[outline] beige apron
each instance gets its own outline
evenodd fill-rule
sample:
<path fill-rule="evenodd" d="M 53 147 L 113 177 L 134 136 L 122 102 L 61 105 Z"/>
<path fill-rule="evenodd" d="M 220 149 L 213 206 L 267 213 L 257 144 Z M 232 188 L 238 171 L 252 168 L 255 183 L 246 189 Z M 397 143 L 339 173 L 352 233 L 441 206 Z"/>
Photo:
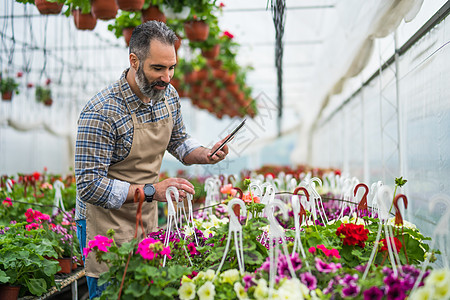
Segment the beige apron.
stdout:
<path fill-rule="evenodd" d="M 132 146 L 129 154 L 124 160 L 110 166 L 108 172 L 108 178 L 117 179 L 128 182 L 131 184 L 139 184 L 154 183 L 157 181 L 164 153 L 169 143 L 173 127 L 173 122 L 167 99 L 165 99 L 165 105 L 170 117 L 156 122 L 146 123 L 138 123 L 135 114 L 131 114 L 134 128 L 134 132 Z M 106 236 L 107 230 L 112 229 L 115 231 L 114 239 L 118 245 L 131 241 L 135 233 L 137 203 L 126 203 L 119 209 L 107 209 L 87 203 L 86 222 L 86 242 L 92 240 L 95 236 L 100 235 Z M 144 227 L 147 233 L 154 231 L 157 226 L 157 201 L 149 203 L 144 203 L 142 207 L 142 219 Z M 96 261 L 95 254 L 91 252 L 86 258 L 86 275 L 92 277 L 98 278 L 100 274 L 108 270 L 107 265 L 103 263 L 101 265 Z M 142 231 L 140 228 L 137 234 L 138 238 L 142 237 Z M 127 104 L 128 110 L 131 112 Z"/>

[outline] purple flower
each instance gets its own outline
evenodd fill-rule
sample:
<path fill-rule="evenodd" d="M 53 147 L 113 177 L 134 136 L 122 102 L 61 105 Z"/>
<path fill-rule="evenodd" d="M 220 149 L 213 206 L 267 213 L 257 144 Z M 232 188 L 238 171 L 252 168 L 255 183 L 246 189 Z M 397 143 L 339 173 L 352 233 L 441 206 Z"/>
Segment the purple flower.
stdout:
<path fill-rule="evenodd" d="M 366 265 L 358 265 L 360 266 L 356 266 L 354 269 L 359 272 L 362 273 L 364 273 L 366 268 Z"/>
<path fill-rule="evenodd" d="M 384 278 L 383 282 L 389 287 L 400 283 L 400 280 L 396 277 L 395 277 L 393 273 L 392 273 L 388 275 Z"/>
<path fill-rule="evenodd" d="M 377 287 L 375 286 L 363 292 L 364 298 L 364 300 L 381 300 L 383 296 L 383 292 Z"/>
<path fill-rule="evenodd" d="M 261 266 L 259 269 L 264 271 L 269 272 L 270 270 L 270 261 L 267 259 Z"/>
<path fill-rule="evenodd" d="M 320 258 L 315 258 L 316 264 L 315 263 L 316 268 L 319 272 L 326 273 L 333 273 L 337 271 L 337 270 L 341 268 L 341 264 L 340 263 L 334 264 L 336 263 L 330 262 L 328 265 L 325 261 L 324 263 Z"/>
<path fill-rule="evenodd" d="M 387 297 L 388 300 L 402 300 L 406 298 L 406 296 L 402 287 L 400 284 L 396 284 L 392 286 L 391 286 L 388 288 Z"/>
<path fill-rule="evenodd" d="M 295 252 L 293 256 L 290 257 L 291 261 L 293 267 L 295 272 L 301 269 L 302 265 L 302 261 L 299 256 L 298 253 Z"/>
<path fill-rule="evenodd" d="M 312 274 L 307 272 L 308 273 L 304 273 L 300 274 L 300 278 L 301 282 L 305 284 L 308 288 L 310 290 L 315 290 L 317 287 L 317 278 L 313 275 Z"/>
<path fill-rule="evenodd" d="M 359 286 L 358 286 L 355 284 L 351 284 L 346 287 L 342 289 L 342 296 L 345 297 L 355 297 L 359 294 L 360 290 Z"/>
<path fill-rule="evenodd" d="M 249 287 L 256 285 L 253 279 L 255 278 L 251 275 L 247 274 L 245 276 L 244 274 L 243 280 L 245 283 L 245 287 L 244 285 L 245 291 L 247 291 Z"/>
<path fill-rule="evenodd" d="M 334 283 L 334 279 L 331 279 L 328 284 L 328 285 L 323 291 L 324 294 L 328 294 L 334 291 L 334 290 L 333 286 L 335 282 Z"/>
<path fill-rule="evenodd" d="M 343 279 L 342 282 L 342 284 L 348 285 L 353 284 L 355 284 L 358 279 L 358 275 L 352 275 L 346 274 Z"/>

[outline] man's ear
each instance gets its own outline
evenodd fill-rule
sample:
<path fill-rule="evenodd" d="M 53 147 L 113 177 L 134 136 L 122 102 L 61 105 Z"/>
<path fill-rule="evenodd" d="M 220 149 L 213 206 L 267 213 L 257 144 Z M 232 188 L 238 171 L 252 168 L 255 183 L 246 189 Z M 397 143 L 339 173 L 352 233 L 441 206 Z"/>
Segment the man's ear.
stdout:
<path fill-rule="evenodd" d="M 139 60 L 135 54 L 134 53 L 130 53 L 129 56 L 130 66 L 136 71 L 138 70 L 139 66 Z"/>

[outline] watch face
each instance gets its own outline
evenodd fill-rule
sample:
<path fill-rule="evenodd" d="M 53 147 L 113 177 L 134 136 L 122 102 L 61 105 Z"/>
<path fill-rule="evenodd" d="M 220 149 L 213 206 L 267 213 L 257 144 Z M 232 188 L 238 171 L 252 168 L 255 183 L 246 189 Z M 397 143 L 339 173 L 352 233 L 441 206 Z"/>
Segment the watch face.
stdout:
<path fill-rule="evenodd" d="M 155 189 L 153 185 L 151 184 L 146 184 L 144 187 L 144 192 L 146 196 L 153 196 L 155 192 Z"/>

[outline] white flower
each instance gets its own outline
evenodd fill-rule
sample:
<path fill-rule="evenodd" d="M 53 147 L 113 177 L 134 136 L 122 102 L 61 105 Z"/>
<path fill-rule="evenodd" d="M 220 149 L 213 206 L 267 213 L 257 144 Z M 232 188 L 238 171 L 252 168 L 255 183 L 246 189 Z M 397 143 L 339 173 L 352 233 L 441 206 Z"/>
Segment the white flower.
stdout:
<path fill-rule="evenodd" d="M 197 294 L 199 298 L 199 300 L 213 300 L 216 293 L 215 292 L 215 287 L 213 283 L 209 281 L 206 282 L 201 286 L 197 292 Z"/>
<path fill-rule="evenodd" d="M 403 227 L 414 230 L 418 230 L 417 229 L 416 225 L 412 223 L 405 220 L 403 220 Z M 400 227 L 400 226 L 395 225 L 395 217 L 391 217 L 393 218 L 388 219 L 387 223 L 388 225 Z"/>
<path fill-rule="evenodd" d="M 435 269 L 437 270 L 433 270 L 425 280 L 425 286 L 432 286 L 434 290 L 434 296 L 438 299 L 446 299 L 450 298 L 450 271 L 445 269 Z"/>
<path fill-rule="evenodd" d="M 182 284 L 178 290 L 179 296 L 181 300 L 191 300 L 195 298 L 195 289 L 196 287 L 194 283 L 190 282 L 186 282 Z"/>
<path fill-rule="evenodd" d="M 240 274 L 238 270 L 234 269 L 231 269 L 224 272 L 220 275 L 222 279 L 222 282 L 226 282 L 232 285 L 238 280 L 239 280 Z"/>
<path fill-rule="evenodd" d="M 193 235 L 194 231 L 193 230 L 190 226 L 185 225 L 184 227 L 184 231 L 185 235 L 189 236 Z"/>
<path fill-rule="evenodd" d="M 262 279 L 259 279 L 256 287 L 254 292 L 254 296 L 256 300 L 260 300 L 267 299 L 268 293 L 268 288 L 266 280 Z"/>
<path fill-rule="evenodd" d="M 249 299 L 246 291 L 245 290 L 245 289 L 240 282 L 235 282 L 234 286 L 234 290 L 236 293 L 238 299 L 241 300 L 245 300 Z"/>
<path fill-rule="evenodd" d="M 212 281 L 214 279 L 215 275 L 215 271 L 211 269 L 208 269 L 205 274 L 205 279 L 208 280 Z"/>
<path fill-rule="evenodd" d="M 182 284 L 188 282 L 193 282 L 193 280 L 185 275 L 184 274 L 181 280 L 181 282 Z"/>
<path fill-rule="evenodd" d="M 296 278 L 292 278 L 294 279 L 289 279 L 284 281 L 282 284 L 278 289 L 278 299 L 294 299 L 299 300 L 304 299 L 303 295 L 303 292 L 301 288 L 301 282 Z M 299 293 L 299 291 L 302 292 L 302 293 Z"/>
<path fill-rule="evenodd" d="M 411 300 L 431 300 L 432 298 L 432 292 L 429 288 L 425 287 L 420 287 L 422 288 L 418 288 L 410 297 Z"/>

